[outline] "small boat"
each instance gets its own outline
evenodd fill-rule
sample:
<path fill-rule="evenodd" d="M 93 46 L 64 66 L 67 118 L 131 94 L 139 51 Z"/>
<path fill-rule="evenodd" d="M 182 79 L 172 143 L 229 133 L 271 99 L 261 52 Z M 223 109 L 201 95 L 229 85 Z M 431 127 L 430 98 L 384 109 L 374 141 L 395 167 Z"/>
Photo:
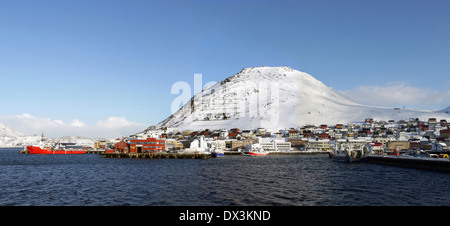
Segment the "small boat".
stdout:
<path fill-rule="evenodd" d="M 265 156 L 269 155 L 269 152 L 263 149 L 261 145 L 259 144 L 251 144 L 247 146 L 248 148 L 248 155 L 251 156 Z"/>
<path fill-rule="evenodd" d="M 224 157 L 224 150 L 222 149 L 217 149 L 217 148 L 211 151 L 212 158 L 213 157 Z"/>
<path fill-rule="evenodd" d="M 86 154 L 86 151 L 84 150 L 73 150 L 57 149 L 53 149 L 49 147 L 45 147 L 43 148 L 36 146 L 27 146 L 28 153 L 31 154 Z"/>

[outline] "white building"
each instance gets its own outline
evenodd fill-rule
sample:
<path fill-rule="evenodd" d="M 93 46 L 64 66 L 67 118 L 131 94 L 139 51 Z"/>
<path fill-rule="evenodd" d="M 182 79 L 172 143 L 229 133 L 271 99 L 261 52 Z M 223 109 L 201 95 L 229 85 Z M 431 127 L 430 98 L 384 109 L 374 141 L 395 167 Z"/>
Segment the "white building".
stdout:
<path fill-rule="evenodd" d="M 260 138 L 259 140 L 259 144 L 261 144 L 262 148 L 267 151 L 273 151 L 271 152 L 278 151 L 282 152 L 285 151 L 290 151 L 292 150 L 291 146 L 291 142 L 286 141 L 285 139 L 269 138 Z"/>
<path fill-rule="evenodd" d="M 211 151 L 216 150 L 225 150 L 226 146 L 226 144 L 225 140 L 214 140 L 210 141 L 205 141 L 207 142 L 207 146 Z"/>
<path fill-rule="evenodd" d="M 206 142 L 204 139 L 204 136 L 202 136 L 198 138 L 191 142 L 190 147 L 185 149 L 185 152 L 192 152 L 205 153 L 209 153 L 210 151 Z"/>

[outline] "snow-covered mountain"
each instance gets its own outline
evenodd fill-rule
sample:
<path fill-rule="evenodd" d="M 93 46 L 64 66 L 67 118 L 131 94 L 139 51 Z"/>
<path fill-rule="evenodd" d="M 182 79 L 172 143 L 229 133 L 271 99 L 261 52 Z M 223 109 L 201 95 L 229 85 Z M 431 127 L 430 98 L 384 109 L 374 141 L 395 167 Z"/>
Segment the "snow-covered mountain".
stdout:
<path fill-rule="evenodd" d="M 274 130 L 313 124 L 313 125 L 358 122 L 364 121 L 365 118 L 372 118 L 376 120 L 396 120 L 414 118 L 426 120 L 430 117 L 446 119 L 450 118 L 448 114 L 422 110 L 400 109 L 367 106 L 354 101 L 324 84 L 310 75 L 287 67 L 253 67 L 244 69 L 238 73 L 194 95 L 191 100 L 171 116 L 156 125 L 149 127 L 146 131 L 158 129 L 163 127 L 194 130 L 205 129 L 228 129 L 232 128 L 247 129 L 265 128 Z"/>
<path fill-rule="evenodd" d="M 35 144 L 37 143 L 41 140 L 41 136 L 29 136 L 21 133 L 17 131 L 5 124 L 1 123 L 0 124 L 0 147 L 8 147 L 19 146 Z"/>
<path fill-rule="evenodd" d="M 70 136 L 71 137 L 52 138 L 42 137 L 42 135 L 26 135 L 17 131 L 5 124 L 0 123 L 0 147 L 13 147 L 22 146 L 43 144 L 52 145 L 58 142 L 62 143 L 66 143 L 71 142 L 78 144 L 76 145 L 90 146 L 94 146 L 94 144 L 98 139 L 87 138 Z"/>
<path fill-rule="evenodd" d="M 0 124 L 0 137 L 14 137 L 23 136 L 25 135 L 21 133 L 17 131 L 16 131 L 12 128 L 5 124 L 1 123 Z"/>
<path fill-rule="evenodd" d="M 446 108 L 439 111 L 439 112 L 446 113 L 450 114 L 450 106 Z"/>

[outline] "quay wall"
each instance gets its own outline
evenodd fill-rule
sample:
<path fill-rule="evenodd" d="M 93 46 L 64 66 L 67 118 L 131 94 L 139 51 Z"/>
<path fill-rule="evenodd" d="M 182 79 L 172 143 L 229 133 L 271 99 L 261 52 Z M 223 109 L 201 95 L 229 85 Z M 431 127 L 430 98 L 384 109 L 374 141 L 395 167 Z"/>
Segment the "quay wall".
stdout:
<path fill-rule="evenodd" d="M 153 153 L 100 153 L 101 158 L 102 157 L 109 158 L 158 158 L 177 159 L 208 159 L 212 157 L 211 154 L 188 153 L 171 153 L 159 152 L 155 152 Z"/>
<path fill-rule="evenodd" d="M 270 150 L 269 155 L 307 155 L 324 154 L 328 154 L 328 152 L 324 151 L 271 151 Z M 242 155 L 242 152 L 234 151 L 226 151 L 225 150 L 224 155 Z"/>
<path fill-rule="evenodd" d="M 424 170 L 436 171 L 441 172 L 450 173 L 450 160 L 444 158 L 440 159 L 430 158 L 406 157 L 382 156 L 367 156 L 367 162 L 370 163 L 378 164 L 395 166 L 412 168 Z"/>

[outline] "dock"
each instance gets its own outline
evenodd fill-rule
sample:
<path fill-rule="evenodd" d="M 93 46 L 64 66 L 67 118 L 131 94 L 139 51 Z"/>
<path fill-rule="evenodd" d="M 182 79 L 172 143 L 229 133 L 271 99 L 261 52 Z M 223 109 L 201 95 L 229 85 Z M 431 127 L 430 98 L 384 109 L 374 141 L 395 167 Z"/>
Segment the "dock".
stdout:
<path fill-rule="evenodd" d="M 328 154 L 328 152 L 324 151 L 275 151 L 273 152 L 269 152 L 269 155 L 309 155 L 324 154 Z"/>
<path fill-rule="evenodd" d="M 107 158 L 146 158 L 153 159 L 151 158 L 160 159 L 208 159 L 212 157 L 211 154 L 191 153 L 173 153 L 157 152 L 153 152 L 151 153 L 147 152 L 145 153 L 102 153 L 98 154 L 102 157 Z"/>
<path fill-rule="evenodd" d="M 269 151 L 269 155 L 309 155 L 324 154 L 328 154 L 328 152 L 324 151 Z M 242 155 L 242 152 L 236 151 L 226 151 L 225 150 L 224 155 Z"/>
<path fill-rule="evenodd" d="M 105 150 L 86 150 L 86 154 L 100 154 L 105 152 Z"/>
<path fill-rule="evenodd" d="M 367 162 L 370 163 L 386 165 L 404 167 L 426 170 L 450 173 L 450 160 L 445 158 L 439 158 L 419 157 L 397 156 L 391 156 L 373 155 L 367 157 Z"/>

